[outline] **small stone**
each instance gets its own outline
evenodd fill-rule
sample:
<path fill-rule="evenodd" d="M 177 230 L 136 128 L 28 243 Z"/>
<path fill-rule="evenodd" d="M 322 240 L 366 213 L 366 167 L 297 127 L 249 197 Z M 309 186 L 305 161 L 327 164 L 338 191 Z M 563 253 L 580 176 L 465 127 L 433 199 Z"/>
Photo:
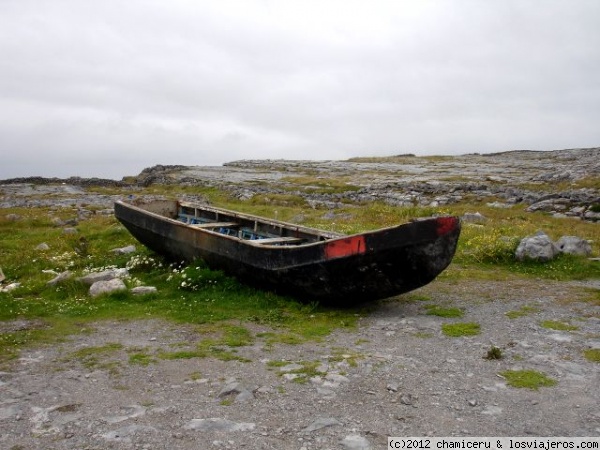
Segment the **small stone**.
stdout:
<path fill-rule="evenodd" d="M 234 422 L 230 420 L 221 418 L 210 418 L 206 419 L 193 419 L 183 426 L 184 429 L 206 432 L 215 432 L 213 431 L 224 432 L 251 431 L 255 428 L 255 423 L 238 422 Z"/>
<path fill-rule="evenodd" d="M 89 293 L 92 297 L 96 297 L 102 294 L 120 291 L 128 289 L 125 284 L 121 279 L 116 278 L 109 280 L 103 281 L 99 281 L 93 284 L 90 288 Z"/>
<path fill-rule="evenodd" d="M 559 250 L 551 239 L 544 232 L 539 232 L 538 234 L 524 238 L 520 242 L 515 253 L 515 258 L 520 261 L 528 259 L 543 261 L 550 261 L 558 254 Z"/>
<path fill-rule="evenodd" d="M 589 256 L 591 255 L 592 251 L 591 245 L 588 241 L 575 236 L 563 236 L 555 243 L 561 253 L 567 254 Z"/>
<path fill-rule="evenodd" d="M 473 213 L 469 212 L 466 212 L 462 217 L 463 222 L 474 223 L 479 224 L 487 222 L 487 218 L 478 212 Z"/>
<path fill-rule="evenodd" d="M 0 288 L 0 292 L 10 292 L 20 287 L 21 285 L 21 283 L 15 282 L 16 283 L 11 283 L 6 286 L 2 288 Z"/>
<path fill-rule="evenodd" d="M 46 251 L 50 249 L 49 245 L 45 242 L 40 244 L 35 247 L 35 250 L 42 251 Z"/>
<path fill-rule="evenodd" d="M 400 398 L 400 402 L 405 405 L 412 406 L 413 406 L 415 401 L 416 401 L 416 397 L 411 394 L 403 394 Z"/>
<path fill-rule="evenodd" d="M 133 253 L 136 251 L 136 247 L 134 245 L 130 245 L 125 247 L 120 248 L 116 248 L 111 250 L 113 253 L 120 254 L 128 254 Z"/>
<path fill-rule="evenodd" d="M 235 397 L 235 402 L 238 403 L 246 402 L 254 399 L 254 396 L 252 392 L 248 390 L 244 389 Z"/>
<path fill-rule="evenodd" d="M 359 435 L 348 435 L 340 442 L 343 447 L 347 450 L 370 450 L 371 448 L 370 442 L 365 438 Z"/>
<path fill-rule="evenodd" d="M 331 373 L 332 374 L 327 374 L 325 377 L 326 380 L 336 383 L 345 382 L 349 382 L 348 378 L 344 376 L 339 374 Z"/>
<path fill-rule="evenodd" d="M 153 286 L 138 286 L 133 288 L 129 291 L 134 295 L 146 295 L 150 294 L 157 293 L 157 288 Z"/>
<path fill-rule="evenodd" d="M 119 269 L 111 269 L 99 272 L 94 272 L 79 278 L 77 280 L 81 282 L 90 286 L 99 281 L 105 281 L 117 278 L 123 278 L 128 276 L 130 274 L 126 268 L 121 268 Z"/>
<path fill-rule="evenodd" d="M 281 372 L 290 372 L 299 370 L 303 369 L 303 366 L 299 364 L 294 363 L 284 366 L 280 367 L 279 370 Z"/>
<path fill-rule="evenodd" d="M 47 285 L 52 286 L 69 279 L 73 276 L 72 272 L 68 271 L 66 271 L 59 274 L 54 278 L 46 283 Z"/>
<path fill-rule="evenodd" d="M 226 384 L 221 390 L 218 394 L 218 398 L 221 398 L 232 395 L 236 395 L 240 393 L 243 389 L 239 383 L 235 381 Z"/>
<path fill-rule="evenodd" d="M 469 399 L 467 402 L 470 406 L 474 407 L 478 405 L 478 401 L 474 399 Z"/>
<path fill-rule="evenodd" d="M 303 432 L 307 433 L 319 430 L 325 428 L 333 426 L 340 426 L 343 424 L 334 418 L 319 418 L 316 420 L 303 430 Z"/>

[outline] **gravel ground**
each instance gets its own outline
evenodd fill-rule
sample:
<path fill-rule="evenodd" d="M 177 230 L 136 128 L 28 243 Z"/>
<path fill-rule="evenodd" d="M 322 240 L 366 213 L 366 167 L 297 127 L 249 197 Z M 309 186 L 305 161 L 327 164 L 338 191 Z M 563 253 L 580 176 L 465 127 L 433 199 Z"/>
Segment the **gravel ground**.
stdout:
<path fill-rule="evenodd" d="M 585 349 L 600 348 L 600 307 L 587 300 L 599 283 L 577 284 L 535 280 L 489 281 L 451 281 L 443 278 L 399 300 L 380 302 L 354 331 L 337 331 L 319 343 L 267 345 L 266 337 L 257 337 L 253 345 L 235 349 L 247 362 L 199 358 L 167 360 L 156 357 L 159 351 L 188 350 L 205 337 L 194 327 L 153 320 L 130 322 L 103 322 L 56 345 L 26 350 L 10 369 L 0 373 L 0 447 L 8 449 L 318 449 L 385 449 L 388 436 L 600 436 L 600 364 L 589 361 L 582 355 Z M 534 369 L 558 381 L 556 385 L 535 390 L 511 388 L 499 373 L 511 369 Z M 441 331 L 442 323 L 475 322 L 481 325 L 481 334 L 470 337 L 447 338 Z M 443 318 L 427 314 L 427 304 L 464 308 L 463 318 Z M 543 320 L 563 321 L 578 326 L 574 331 L 558 331 L 540 326 Z M 104 353 L 97 352 L 83 358 L 81 349 L 117 343 L 122 345 Z M 484 358 L 493 344 L 501 349 L 504 358 L 492 361 Z M 143 353 L 153 358 L 147 366 L 130 362 L 134 353 Z M 308 380 L 294 373 L 309 365 L 319 372 Z M 274 331 L 254 324 L 244 324 L 254 333 Z M 35 323 L 6 323 L 2 326 L 40 326 Z M 505 313 L 520 310 L 524 315 L 511 319 Z"/>

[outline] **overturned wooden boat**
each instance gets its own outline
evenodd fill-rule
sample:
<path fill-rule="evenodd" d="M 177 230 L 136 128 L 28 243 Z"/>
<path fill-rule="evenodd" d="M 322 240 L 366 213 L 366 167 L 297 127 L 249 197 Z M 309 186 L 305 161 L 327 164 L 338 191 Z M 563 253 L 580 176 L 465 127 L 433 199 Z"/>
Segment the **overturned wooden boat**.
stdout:
<path fill-rule="evenodd" d="M 122 201 L 115 202 L 115 216 L 137 240 L 152 250 L 175 260 L 191 261 L 200 258 L 210 267 L 237 277 L 241 282 L 308 300 L 317 300 L 327 304 L 348 305 L 394 296 L 420 287 L 430 282 L 450 264 L 455 252 L 460 232 L 460 219 L 450 216 L 420 219 L 396 226 L 354 235 L 344 235 L 213 207 L 182 202 L 161 200 L 139 205 Z"/>

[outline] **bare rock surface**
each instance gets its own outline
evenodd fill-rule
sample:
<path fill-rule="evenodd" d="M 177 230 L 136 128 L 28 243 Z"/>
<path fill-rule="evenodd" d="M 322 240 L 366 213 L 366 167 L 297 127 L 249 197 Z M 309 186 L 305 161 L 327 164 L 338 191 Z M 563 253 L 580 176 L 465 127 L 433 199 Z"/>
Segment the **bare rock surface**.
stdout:
<path fill-rule="evenodd" d="M 548 213 L 594 221 L 600 220 L 600 187 L 597 180 L 600 175 L 600 148 L 548 151 L 510 151 L 501 153 L 430 157 L 403 155 L 391 158 L 360 158 L 343 161 L 263 160 L 247 160 L 230 162 L 222 166 L 205 166 L 159 165 L 144 169 L 140 174 L 125 181 L 72 178 L 61 180 L 36 177 L 0 180 L 0 208 L 14 206 L 75 206 L 82 208 L 87 205 L 110 208 L 115 200 L 135 196 L 142 187 L 154 184 L 174 184 L 184 186 L 211 186 L 220 188 L 243 200 L 248 200 L 256 195 L 293 193 L 304 198 L 309 205 L 334 209 L 349 203 L 378 200 L 394 205 L 437 207 L 473 198 L 488 199 L 490 204 L 499 207 L 510 207 L 516 204 L 526 204 L 529 211 L 544 211 Z M 118 188 L 122 194 L 102 194 L 89 192 L 91 186 Z M 331 192 L 323 188 L 333 178 L 343 184 Z M 316 186 L 298 186 L 298 179 L 313 179 Z"/>
<path fill-rule="evenodd" d="M 410 295 L 382 302 L 360 321 L 356 330 L 338 331 L 318 342 L 268 346 L 258 333 L 278 330 L 255 324 L 245 324 L 256 338 L 252 345 L 235 349 L 241 360 L 224 361 L 210 358 L 162 359 L 161 352 L 190 349 L 207 336 L 192 326 L 152 320 L 131 322 L 113 321 L 90 324 L 93 330 L 69 337 L 59 344 L 26 350 L 14 364 L 0 373 L 0 447 L 10 449 L 71 448 L 110 449 L 370 449 L 385 448 L 388 436 L 594 436 L 600 435 L 600 365 L 585 358 L 583 351 L 600 347 L 600 307 L 590 299 L 590 291 L 600 286 L 530 280 L 484 281 L 453 281 L 440 279 Z M 541 371 L 558 384 L 533 390 L 510 387 L 501 372 L 522 369 Z M 441 332 L 442 323 L 475 322 L 481 325 L 481 335 L 451 338 Z M 427 304 L 438 304 L 464 309 L 465 315 L 460 320 L 427 315 Z M 572 331 L 559 331 L 541 326 L 547 319 L 577 325 Z M 86 359 L 81 350 L 110 345 L 114 351 L 91 353 L 94 359 Z M 494 361 L 484 358 L 492 345 L 501 349 L 503 357 Z M 130 357 L 138 352 L 148 356 L 147 364 L 138 364 Z M 308 374 L 302 371 L 309 364 L 316 370 Z"/>

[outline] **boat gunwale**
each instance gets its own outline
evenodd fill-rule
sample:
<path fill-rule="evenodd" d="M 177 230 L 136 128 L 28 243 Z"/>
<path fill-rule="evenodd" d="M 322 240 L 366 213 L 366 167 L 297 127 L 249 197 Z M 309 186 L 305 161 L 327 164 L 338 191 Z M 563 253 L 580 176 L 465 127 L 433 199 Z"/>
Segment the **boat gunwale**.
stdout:
<path fill-rule="evenodd" d="M 211 205 L 198 205 L 191 202 L 177 201 L 178 206 L 207 210 L 208 211 L 222 213 L 245 220 L 256 221 L 273 226 L 282 227 L 294 231 L 302 232 L 324 238 L 327 240 L 346 237 L 349 235 L 344 234 L 296 224 L 275 219 L 268 218 L 248 213 L 244 213 L 223 208 L 210 206 Z"/>
<path fill-rule="evenodd" d="M 241 213 L 221 208 L 206 206 L 200 206 L 187 202 L 176 202 L 178 206 L 182 206 L 202 209 L 226 214 L 246 220 L 258 221 L 273 226 L 282 226 L 293 231 L 300 231 L 309 234 L 314 235 L 316 240 L 292 245 L 276 245 L 266 243 L 262 244 L 257 240 L 244 239 L 237 236 L 228 235 L 208 228 L 200 228 L 195 226 L 161 214 L 148 210 L 136 205 L 123 201 L 119 200 L 115 202 L 120 204 L 127 208 L 135 210 L 139 213 L 151 216 L 158 220 L 164 221 L 177 226 L 192 230 L 198 233 L 205 233 L 210 234 L 222 239 L 226 239 L 259 248 L 280 250 L 289 249 L 289 250 L 314 246 L 322 245 L 329 242 L 350 237 L 349 235 L 342 234 L 314 228 L 305 227 L 281 221 L 273 220 L 253 215 Z M 332 236 L 328 236 L 322 233 L 332 234 Z"/>
<path fill-rule="evenodd" d="M 278 249 L 276 250 L 304 248 L 311 246 L 323 245 L 330 242 L 354 238 L 354 237 L 378 234 L 384 232 L 398 229 L 416 222 L 435 220 L 446 217 L 452 217 L 459 220 L 456 216 L 448 215 L 416 218 L 410 221 L 391 226 L 366 231 L 349 235 L 340 233 L 332 232 L 315 228 L 306 227 L 287 222 L 266 218 L 259 216 L 207 205 L 198 205 L 191 202 L 172 200 L 178 206 L 201 209 L 225 214 L 245 220 L 257 221 L 268 225 L 283 227 L 295 231 L 299 231 L 314 235 L 318 240 L 298 244 L 286 245 L 261 244 L 255 241 L 221 233 L 209 228 L 196 228 L 193 224 L 189 224 L 170 217 L 165 216 L 124 201 L 119 200 L 114 202 L 136 210 L 140 213 L 152 216 L 160 220 L 166 221 L 174 225 L 181 226 L 199 233 L 208 233 L 223 239 L 227 239 L 255 247 L 267 249 Z"/>

